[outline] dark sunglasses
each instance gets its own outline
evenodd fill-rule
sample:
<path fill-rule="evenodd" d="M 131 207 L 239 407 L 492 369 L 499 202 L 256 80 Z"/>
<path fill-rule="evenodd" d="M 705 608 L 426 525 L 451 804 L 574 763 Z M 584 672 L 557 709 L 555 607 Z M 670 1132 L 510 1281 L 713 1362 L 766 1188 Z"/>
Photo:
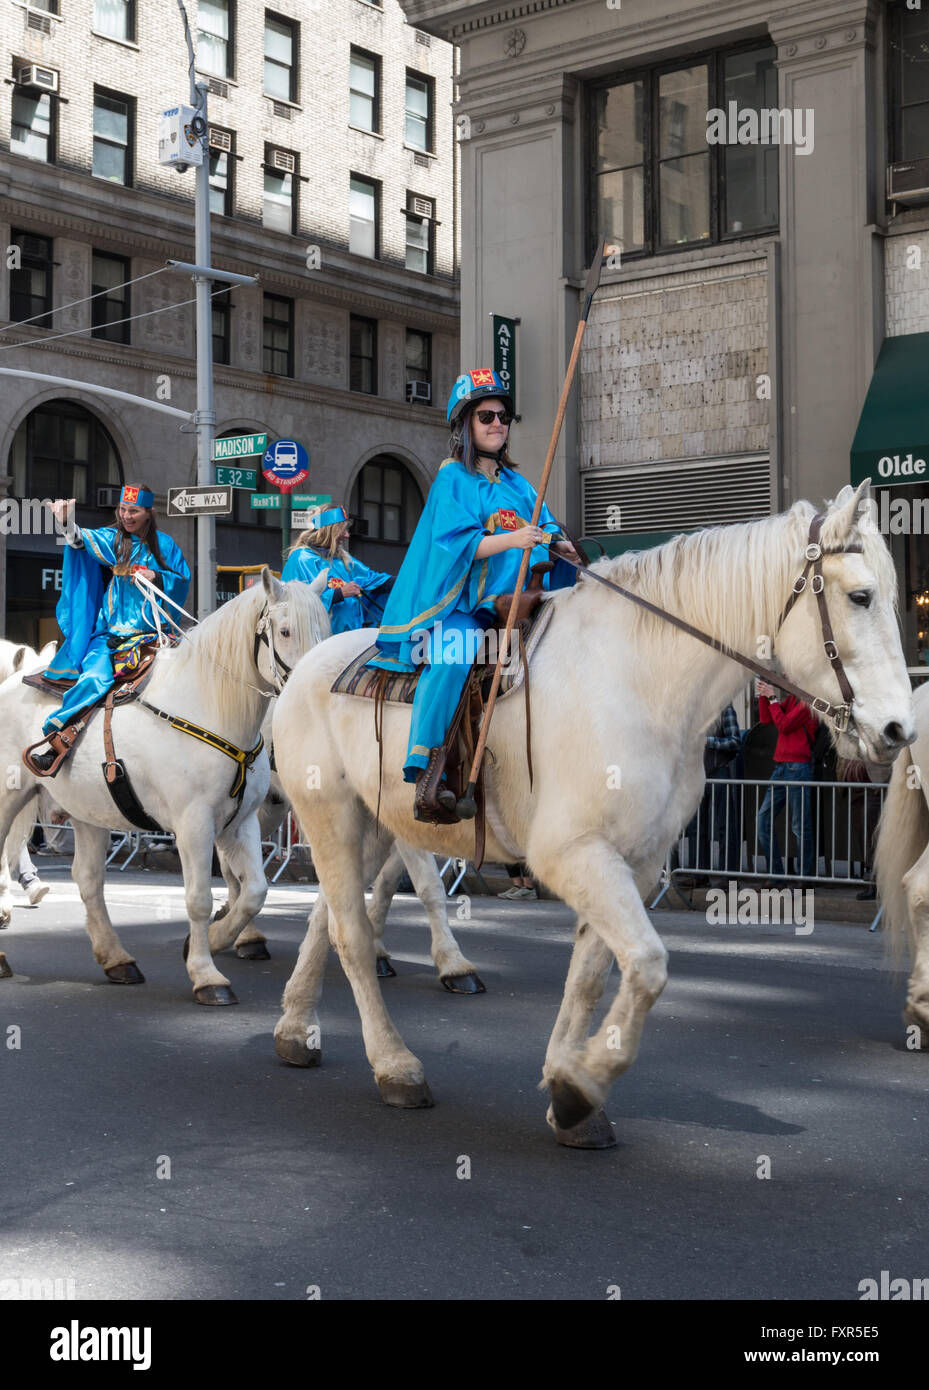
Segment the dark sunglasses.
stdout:
<path fill-rule="evenodd" d="M 509 426 L 512 422 L 513 416 L 505 411 L 499 412 L 488 409 L 476 410 L 474 414 L 481 424 L 487 426 L 491 424 L 495 419 L 499 419 L 503 426 Z"/>

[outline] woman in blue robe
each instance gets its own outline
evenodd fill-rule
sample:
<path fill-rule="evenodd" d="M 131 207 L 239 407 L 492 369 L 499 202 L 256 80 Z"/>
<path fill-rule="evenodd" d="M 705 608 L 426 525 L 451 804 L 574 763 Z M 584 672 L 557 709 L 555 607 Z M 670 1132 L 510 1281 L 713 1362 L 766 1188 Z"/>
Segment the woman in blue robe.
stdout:
<path fill-rule="evenodd" d="M 144 484 L 123 486 L 114 525 L 96 529 L 69 527 L 63 564 L 62 593 L 55 613 L 65 641 L 45 673 L 50 679 L 75 679 L 60 708 L 47 718 L 42 731 L 49 738 L 51 752 L 30 755 L 37 769 L 45 772 L 66 748 L 57 736 L 84 710 L 103 698 L 114 682 L 114 666 L 121 671 L 138 663 L 144 643 L 157 640 L 157 627 L 150 603 L 133 582 L 134 574 L 141 574 L 178 605 L 185 602 L 191 574 L 180 548 L 168 534 L 158 531 L 153 511 L 154 495 Z M 50 504 L 59 522 L 73 513 L 74 500 Z"/>
<path fill-rule="evenodd" d="M 514 591 L 524 549 L 530 549 L 529 569 L 542 562 L 555 564 L 545 581 L 550 588 L 572 585 L 576 572 L 557 557 L 579 558 L 544 502 L 537 527 L 529 525 L 537 492 L 517 471 L 507 452 L 508 429 L 513 417 L 513 401 L 496 372 L 480 368 L 459 376 L 448 404 L 448 421 L 453 430 L 451 456 L 441 465 L 388 602 L 378 634 L 378 655 L 367 664 L 378 669 L 413 672 L 423 662 L 429 664 L 416 685 L 404 780 L 418 782 L 435 749 L 443 743 L 484 631 L 496 623 L 495 600 Z M 448 788 L 438 791 L 438 804 L 451 815 L 456 801 Z"/>
<path fill-rule="evenodd" d="M 283 582 L 297 579 L 310 584 L 323 569 L 328 569 L 327 587 L 321 598 L 330 616 L 332 634 L 336 634 L 377 624 L 380 620 L 388 589 L 394 583 L 394 575 L 371 570 L 361 561 L 351 556 L 346 547 L 351 525 L 343 507 L 325 507 L 311 517 L 311 527 L 302 532 L 289 554 L 281 576 Z"/>

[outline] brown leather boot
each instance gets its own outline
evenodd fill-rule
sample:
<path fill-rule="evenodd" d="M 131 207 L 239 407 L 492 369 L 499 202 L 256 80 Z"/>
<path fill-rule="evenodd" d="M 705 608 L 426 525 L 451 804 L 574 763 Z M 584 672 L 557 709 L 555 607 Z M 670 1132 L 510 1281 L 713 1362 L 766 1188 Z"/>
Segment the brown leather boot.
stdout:
<path fill-rule="evenodd" d="M 445 768 L 446 750 L 443 745 L 430 750 L 429 763 L 417 780 L 414 802 L 414 819 L 431 824 L 456 824 L 460 819 L 456 812 L 457 798 L 450 788 L 442 784 L 441 778 Z"/>
<path fill-rule="evenodd" d="M 77 738 L 85 726 L 82 721 L 68 726 L 60 732 L 51 734 L 24 750 L 22 756 L 24 765 L 36 776 L 45 777 L 55 776 L 63 762 L 70 753 Z M 45 744 L 49 745 L 45 753 L 35 753 L 35 749 L 41 748 Z"/>

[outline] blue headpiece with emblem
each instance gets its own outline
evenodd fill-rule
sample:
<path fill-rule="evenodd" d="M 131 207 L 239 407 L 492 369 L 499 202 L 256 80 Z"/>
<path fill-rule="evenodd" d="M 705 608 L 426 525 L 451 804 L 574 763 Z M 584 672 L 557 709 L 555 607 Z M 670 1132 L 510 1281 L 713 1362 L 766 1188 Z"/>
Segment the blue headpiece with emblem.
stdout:
<path fill-rule="evenodd" d="M 332 507 L 315 514 L 310 519 L 310 529 L 318 530 L 328 526 L 340 523 L 345 523 L 348 519 L 343 507 Z"/>
<path fill-rule="evenodd" d="M 120 496 L 120 505 L 128 505 L 151 509 L 154 505 L 154 497 L 152 492 L 138 485 L 128 484 L 122 488 Z"/>
<path fill-rule="evenodd" d="M 455 424 L 467 407 L 482 398 L 492 397 L 501 399 L 511 415 L 514 414 L 514 402 L 509 390 L 495 369 L 474 369 L 459 376 L 452 389 L 447 408 L 447 422 L 450 426 Z"/>

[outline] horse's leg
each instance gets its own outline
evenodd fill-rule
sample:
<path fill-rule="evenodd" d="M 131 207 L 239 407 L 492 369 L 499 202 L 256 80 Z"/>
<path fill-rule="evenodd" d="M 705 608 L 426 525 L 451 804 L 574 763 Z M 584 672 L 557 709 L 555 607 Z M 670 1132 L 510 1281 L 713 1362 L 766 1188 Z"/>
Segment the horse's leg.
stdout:
<path fill-rule="evenodd" d="M 72 878 L 78 888 L 85 910 L 85 925 L 91 940 L 94 957 L 112 983 L 135 984 L 144 982 L 144 977 L 130 954 L 125 950 L 110 920 L 104 897 L 105 860 L 109 844 L 110 831 L 75 819 L 73 823 L 75 847 L 72 868 Z"/>
<path fill-rule="evenodd" d="M 326 815 L 304 816 L 302 807 L 296 807 L 302 825 L 309 829 L 314 861 L 329 903 L 331 917 L 330 932 L 355 998 L 361 1019 L 366 1052 L 384 1101 L 389 1104 L 405 1107 L 419 1107 L 432 1105 L 421 1062 L 409 1051 L 388 1014 L 376 974 L 376 960 L 372 932 L 365 905 L 362 849 L 367 813 L 355 797 L 343 789 L 338 800 L 328 801 Z"/>
<path fill-rule="evenodd" d="M 567 1037 L 549 1050 L 542 1079 L 551 1089 L 553 1118 L 558 1129 L 571 1130 L 601 1107 L 611 1084 L 635 1059 L 646 1015 L 667 981 L 667 952 L 644 910 L 631 869 L 610 844 L 592 836 L 568 845 L 549 846 L 547 854 L 530 851 L 530 860 L 544 881 L 577 911 L 579 918 L 594 930 L 619 963 L 622 974 L 620 988 L 598 1032 L 584 1043 Z M 576 972 L 579 976 L 587 953 L 586 946 Z"/>
<path fill-rule="evenodd" d="M 320 890 L 308 919 L 307 930 L 299 951 L 297 963 L 284 991 L 282 1002 L 284 1011 L 274 1030 L 275 1050 L 282 1059 L 293 1065 L 306 1068 L 319 1065 L 321 1058 L 321 1034 L 317 1010 L 321 993 L 324 970 L 329 947 L 329 908 L 324 892 Z"/>
<path fill-rule="evenodd" d="M 206 1005 L 230 1005 L 238 1002 L 226 977 L 217 969 L 211 955 L 209 926 L 212 907 L 211 873 L 214 838 L 212 824 L 204 815 L 201 819 L 184 821 L 175 831 L 177 848 L 181 862 L 185 891 L 185 901 L 190 927 L 186 952 L 186 966 L 197 1002 Z"/>
<path fill-rule="evenodd" d="M 563 999 L 548 1046 L 543 1072 L 546 1076 L 561 1048 L 576 1049 L 587 1038 L 592 1015 L 602 995 L 614 958 L 611 950 L 587 923 L 582 922 L 578 926 L 566 981 Z M 603 1110 L 590 1115 L 572 1130 L 564 1131 L 555 1123 L 551 1105 L 546 1117 L 560 1143 L 570 1147 L 591 1148 L 613 1147 L 616 1143 L 611 1125 Z"/>
<path fill-rule="evenodd" d="M 242 959 L 263 960 L 271 959 L 263 935 L 255 923 L 264 905 L 268 887 L 262 864 L 260 827 L 257 814 L 248 815 L 235 829 L 224 833 L 217 842 L 217 848 L 230 891 L 226 910 L 215 913 L 210 930 L 210 942 L 213 952 L 223 949 L 234 941 L 237 955 Z"/>
<path fill-rule="evenodd" d="M 432 853 L 398 842 L 396 847 L 405 863 L 415 890 L 426 911 L 431 933 L 431 953 L 442 984 L 449 992 L 465 994 L 485 993 L 485 988 L 474 967 L 462 954 L 448 924 L 446 893 Z"/>
<path fill-rule="evenodd" d="M 913 962 L 913 967 L 908 983 L 907 997 L 904 1012 L 906 1025 L 918 1027 L 918 1048 L 929 1049 L 929 847 L 903 878 L 909 915 L 908 931 Z"/>
<path fill-rule="evenodd" d="M 31 803 L 36 792 L 35 785 L 18 788 L 12 788 L 0 795 L 0 929 L 7 927 L 11 919 L 13 902 L 11 890 L 11 880 L 7 847 L 10 843 L 18 845 L 22 838 L 26 818 L 30 813 Z M 13 973 L 5 954 L 0 951 L 0 978 L 10 978 Z"/>
<path fill-rule="evenodd" d="M 0 930 L 10 924 L 14 902 L 8 850 L 9 846 L 18 846 L 18 874 L 20 882 L 32 880 L 26 888 L 30 901 L 34 906 L 47 892 L 49 888 L 39 883 L 38 876 L 29 857 L 26 840 L 33 817 L 32 805 L 33 791 L 26 802 L 16 811 L 0 852 Z"/>

